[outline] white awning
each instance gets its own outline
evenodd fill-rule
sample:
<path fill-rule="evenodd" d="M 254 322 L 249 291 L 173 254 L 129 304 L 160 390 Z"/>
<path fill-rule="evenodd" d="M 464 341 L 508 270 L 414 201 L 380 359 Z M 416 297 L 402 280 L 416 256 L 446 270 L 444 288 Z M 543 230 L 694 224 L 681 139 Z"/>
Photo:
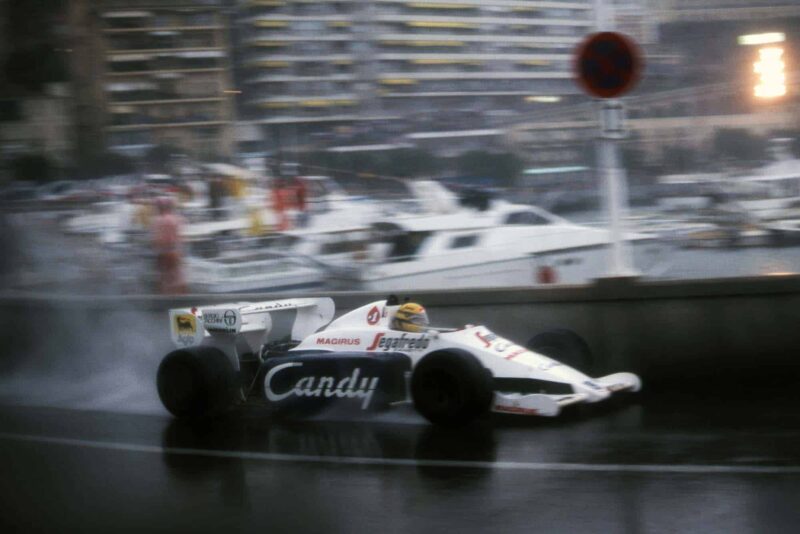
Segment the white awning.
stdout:
<path fill-rule="evenodd" d="M 106 87 L 107 90 L 113 92 L 119 92 L 141 90 L 155 89 L 157 87 L 155 83 L 141 82 L 131 82 L 127 83 L 117 83 L 107 84 Z"/>
<path fill-rule="evenodd" d="M 148 11 L 115 11 L 111 12 L 107 12 L 102 15 L 105 18 L 139 18 L 152 16 L 152 12 Z"/>
<path fill-rule="evenodd" d="M 217 51 L 209 50 L 207 51 L 195 51 L 177 52 L 173 54 L 168 54 L 174 57 L 191 58 L 208 58 L 225 57 L 224 51 Z"/>
<path fill-rule="evenodd" d="M 154 56 L 145 54 L 124 54 L 118 55 L 111 56 L 110 61 L 112 62 L 135 61 L 145 61 L 150 59 Z"/>
<path fill-rule="evenodd" d="M 160 72 L 158 73 L 152 74 L 152 77 L 156 79 L 176 79 L 183 78 L 185 75 L 181 73 L 171 72 Z"/>
<path fill-rule="evenodd" d="M 406 134 L 407 139 L 427 139 L 467 137 L 497 136 L 503 134 L 503 131 L 498 129 L 477 129 L 475 130 L 441 131 L 435 132 L 425 132 Z"/>

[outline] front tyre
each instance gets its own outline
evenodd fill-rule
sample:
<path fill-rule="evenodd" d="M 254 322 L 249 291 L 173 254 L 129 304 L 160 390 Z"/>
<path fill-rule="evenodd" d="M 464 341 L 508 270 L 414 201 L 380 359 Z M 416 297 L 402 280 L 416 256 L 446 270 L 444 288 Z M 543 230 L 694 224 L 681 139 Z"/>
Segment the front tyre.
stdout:
<path fill-rule="evenodd" d="M 413 371 L 411 382 L 411 394 L 416 410 L 432 423 L 445 426 L 460 426 L 468 423 L 488 412 L 493 398 L 492 377 L 489 371 L 472 355 L 464 351 L 455 350 L 433 352 L 422 359 Z"/>
<path fill-rule="evenodd" d="M 229 359 L 221 350 L 211 347 L 193 347 L 172 351 L 162 361 L 157 372 L 157 387 L 159 396 L 166 409 L 177 417 L 204 417 L 218 414 L 230 407 L 233 402 L 238 385 L 235 371 Z"/>

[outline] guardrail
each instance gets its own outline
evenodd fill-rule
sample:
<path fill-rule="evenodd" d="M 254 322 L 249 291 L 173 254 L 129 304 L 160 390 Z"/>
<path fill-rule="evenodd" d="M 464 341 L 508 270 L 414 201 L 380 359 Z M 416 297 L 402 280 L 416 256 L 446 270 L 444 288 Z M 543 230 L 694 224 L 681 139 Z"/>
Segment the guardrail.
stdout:
<path fill-rule="evenodd" d="M 501 335 L 523 343 L 540 331 L 555 328 L 570 328 L 586 339 L 595 354 L 595 373 L 624 369 L 638 372 L 647 380 L 669 382 L 713 376 L 728 372 L 749 373 L 772 368 L 798 368 L 800 361 L 797 354 L 800 339 L 800 275 L 688 281 L 642 281 L 634 278 L 602 279 L 591 285 L 524 289 L 486 289 L 466 291 L 425 291 L 407 295 L 426 306 L 433 323 L 441 326 L 483 323 Z M 7 351 L 0 360 L 0 371 L 32 355 L 45 360 L 57 352 L 61 357 L 80 359 L 82 352 L 128 351 L 131 357 L 160 355 L 169 348 L 167 308 L 232 301 L 263 300 L 293 296 L 260 294 L 160 296 L 145 295 L 52 297 L 44 294 L 0 294 L 0 334 L 5 338 Z M 378 293 L 331 293 L 340 312 L 386 296 Z"/>

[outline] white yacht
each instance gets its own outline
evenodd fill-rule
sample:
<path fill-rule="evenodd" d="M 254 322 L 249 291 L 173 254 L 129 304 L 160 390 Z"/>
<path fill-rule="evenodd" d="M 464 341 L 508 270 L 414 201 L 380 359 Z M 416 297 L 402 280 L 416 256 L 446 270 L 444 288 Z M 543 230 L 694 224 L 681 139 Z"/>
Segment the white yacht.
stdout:
<path fill-rule="evenodd" d="M 500 201 L 492 201 L 486 210 L 464 209 L 452 214 L 398 219 L 373 224 L 373 236 L 367 252 L 368 260 L 361 263 L 355 281 L 360 289 L 380 291 L 472 288 L 481 287 L 526 287 L 549 283 L 572 284 L 583 283 L 607 273 L 607 260 L 610 235 L 607 230 L 578 225 L 534 206 L 518 205 Z M 628 234 L 625 238 L 633 244 L 635 258 L 651 263 L 664 249 L 649 236 L 641 234 Z"/>
<path fill-rule="evenodd" d="M 297 213 L 290 213 L 291 218 L 297 223 L 295 229 L 258 238 L 215 239 L 207 243 L 207 253 L 190 255 L 187 259 L 187 280 L 193 290 L 203 292 L 263 292 L 315 290 L 334 282 L 357 279 L 358 265 L 366 260 L 371 236 L 370 226 L 373 222 L 394 215 L 403 218 L 414 217 L 421 213 L 452 213 L 459 208 L 448 191 L 436 182 L 420 181 L 409 186 L 411 195 L 400 201 L 381 202 L 348 194 L 331 178 L 323 176 L 302 176 L 307 192 L 307 212 L 302 220 Z"/>
<path fill-rule="evenodd" d="M 702 173 L 662 176 L 659 181 L 663 190 L 659 203 L 662 210 L 677 212 L 695 216 L 708 210 L 715 211 L 722 207 L 725 212 L 737 211 L 756 221 L 768 221 L 800 217 L 800 160 L 792 156 L 789 150 L 790 138 L 771 139 L 770 152 L 773 160 L 764 166 L 745 173 Z"/>

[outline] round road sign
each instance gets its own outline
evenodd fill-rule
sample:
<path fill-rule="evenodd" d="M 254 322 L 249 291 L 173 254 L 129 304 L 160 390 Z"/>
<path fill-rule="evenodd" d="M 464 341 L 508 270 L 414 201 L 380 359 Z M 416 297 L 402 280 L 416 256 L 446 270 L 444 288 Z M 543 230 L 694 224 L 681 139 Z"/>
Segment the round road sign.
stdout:
<path fill-rule="evenodd" d="M 638 81 L 642 66 L 641 54 L 633 41 L 624 35 L 616 32 L 598 32 L 590 35 L 577 47 L 574 62 L 574 68 L 578 84 L 589 94 L 601 98 L 614 98 L 622 95 L 630 90 Z"/>

